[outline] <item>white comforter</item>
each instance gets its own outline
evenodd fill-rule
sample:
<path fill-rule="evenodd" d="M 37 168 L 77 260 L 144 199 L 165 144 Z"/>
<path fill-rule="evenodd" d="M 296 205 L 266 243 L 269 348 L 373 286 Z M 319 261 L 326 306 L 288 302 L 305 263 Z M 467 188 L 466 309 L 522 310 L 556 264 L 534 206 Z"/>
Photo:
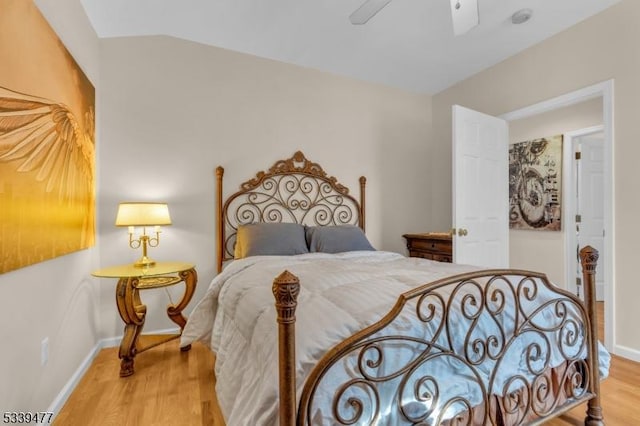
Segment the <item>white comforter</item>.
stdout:
<path fill-rule="evenodd" d="M 335 255 L 316 253 L 293 256 L 259 256 L 233 261 L 212 282 L 205 296 L 194 309 L 182 334 L 181 347 L 200 339 L 206 341 L 216 354 L 215 372 L 217 380 L 216 390 L 219 403 L 228 426 L 245 425 L 277 425 L 278 365 L 276 315 L 271 287 L 274 278 L 286 269 L 299 277 L 301 285 L 296 314 L 296 351 L 298 396 L 300 395 L 304 379 L 327 350 L 347 337 L 378 320 L 389 311 L 401 293 L 422 284 L 455 274 L 478 269 L 470 266 L 456 265 L 405 257 L 395 253 L 377 251 L 341 253 Z"/>

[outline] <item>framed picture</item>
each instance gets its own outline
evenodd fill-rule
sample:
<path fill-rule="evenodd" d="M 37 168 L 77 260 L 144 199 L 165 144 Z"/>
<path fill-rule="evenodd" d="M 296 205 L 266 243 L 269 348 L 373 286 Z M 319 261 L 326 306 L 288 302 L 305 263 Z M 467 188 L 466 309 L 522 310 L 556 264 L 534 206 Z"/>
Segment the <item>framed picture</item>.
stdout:
<path fill-rule="evenodd" d="M 20 0 L 2 0 L 2 11 L 0 15 L 0 126 L 0 273 L 6 272 L 93 246 L 95 239 L 95 145 L 94 124 L 95 90 L 91 83 L 32 1 Z"/>
<path fill-rule="evenodd" d="M 562 149 L 563 135 L 557 135 L 516 143 L 509 146 L 509 216 L 511 229 L 557 231 L 561 230 L 561 203 Z"/>

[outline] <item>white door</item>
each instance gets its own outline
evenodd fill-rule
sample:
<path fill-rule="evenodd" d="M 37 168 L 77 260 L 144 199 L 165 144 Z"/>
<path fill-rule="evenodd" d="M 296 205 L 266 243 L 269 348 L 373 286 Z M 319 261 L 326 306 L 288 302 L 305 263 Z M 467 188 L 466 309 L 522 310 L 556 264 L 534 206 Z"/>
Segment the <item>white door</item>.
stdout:
<path fill-rule="evenodd" d="M 453 262 L 458 263 L 470 264 L 490 268 L 505 268 L 509 266 L 508 189 L 508 126 L 505 120 L 474 111 L 454 104 L 452 113 L 453 119 L 453 207 Z"/>
<path fill-rule="evenodd" d="M 589 245 L 597 249 L 600 255 L 596 275 L 596 298 L 600 301 L 604 300 L 604 274 L 606 266 L 604 260 L 604 135 L 602 131 L 594 134 L 585 135 L 575 139 L 580 158 L 577 162 L 577 214 L 576 219 L 578 247 Z"/>

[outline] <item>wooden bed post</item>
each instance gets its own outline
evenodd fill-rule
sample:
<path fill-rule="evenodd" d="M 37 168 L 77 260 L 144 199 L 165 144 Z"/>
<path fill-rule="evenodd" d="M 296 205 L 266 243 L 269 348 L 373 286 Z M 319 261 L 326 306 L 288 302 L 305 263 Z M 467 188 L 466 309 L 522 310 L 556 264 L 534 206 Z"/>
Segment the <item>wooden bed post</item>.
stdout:
<path fill-rule="evenodd" d="M 596 301 L 595 278 L 597 261 L 599 257 L 597 250 L 590 246 L 587 246 L 580 250 L 580 256 L 585 286 L 584 287 L 585 294 L 584 296 L 586 308 L 589 316 L 590 334 L 592 337 L 589 342 L 589 357 L 591 365 L 589 379 L 591 392 L 596 395 L 588 401 L 587 416 L 585 419 L 585 425 L 590 426 L 604 426 L 603 415 L 601 406 L 600 389 L 599 361 L 598 354 L 598 329 L 597 324 Z"/>
<path fill-rule="evenodd" d="M 222 266 L 224 254 L 224 223 L 222 210 L 223 206 L 223 196 L 222 192 L 224 168 L 222 166 L 218 166 L 215 171 L 216 175 L 217 193 L 216 204 L 216 230 L 218 234 L 217 237 L 217 271 L 219 274 L 222 270 Z"/>
<path fill-rule="evenodd" d="M 300 288 L 299 279 L 288 271 L 284 272 L 274 279 L 272 289 L 274 296 L 277 315 L 278 329 L 279 361 L 279 408 L 280 426 L 294 426 L 296 417 L 296 394 L 295 341 L 295 313 L 297 305 L 297 298 Z"/>

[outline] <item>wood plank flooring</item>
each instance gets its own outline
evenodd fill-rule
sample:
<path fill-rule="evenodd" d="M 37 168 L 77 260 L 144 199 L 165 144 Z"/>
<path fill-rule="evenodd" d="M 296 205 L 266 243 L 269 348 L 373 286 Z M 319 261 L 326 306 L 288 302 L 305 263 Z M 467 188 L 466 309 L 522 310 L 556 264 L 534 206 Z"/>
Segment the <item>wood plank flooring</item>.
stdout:
<path fill-rule="evenodd" d="M 219 409 L 214 389 L 215 377 L 213 373 L 214 357 L 208 347 L 199 343 L 193 344 L 190 352 L 180 352 L 178 339 L 136 355 L 134 375 L 124 378 L 119 378 L 119 369 L 118 348 L 102 349 L 54 421 L 54 425 L 63 426 L 103 426 L 191 425 L 224 425 L 224 421 Z"/>
<path fill-rule="evenodd" d="M 184 426 L 209 425 L 224 426 L 224 421 L 219 409 L 214 389 L 215 379 L 213 372 L 214 357 L 208 348 L 198 343 L 193 345 L 191 351 L 185 353 L 179 352 L 178 341 L 175 340 L 137 355 L 135 365 L 136 371 L 134 375 L 126 378 L 119 378 L 118 348 L 109 348 L 101 351 L 54 421 L 56 426 L 74 426 L 129 425 L 134 426 L 179 425 Z M 617 426 L 640 425 L 640 364 L 618 357 L 613 357 L 610 376 L 601 383 L 603 411 L 607 426 Z M 586 409 L 581 406 L 569 413 L 546 424 L 556 426 L 582 425 Z"/>

